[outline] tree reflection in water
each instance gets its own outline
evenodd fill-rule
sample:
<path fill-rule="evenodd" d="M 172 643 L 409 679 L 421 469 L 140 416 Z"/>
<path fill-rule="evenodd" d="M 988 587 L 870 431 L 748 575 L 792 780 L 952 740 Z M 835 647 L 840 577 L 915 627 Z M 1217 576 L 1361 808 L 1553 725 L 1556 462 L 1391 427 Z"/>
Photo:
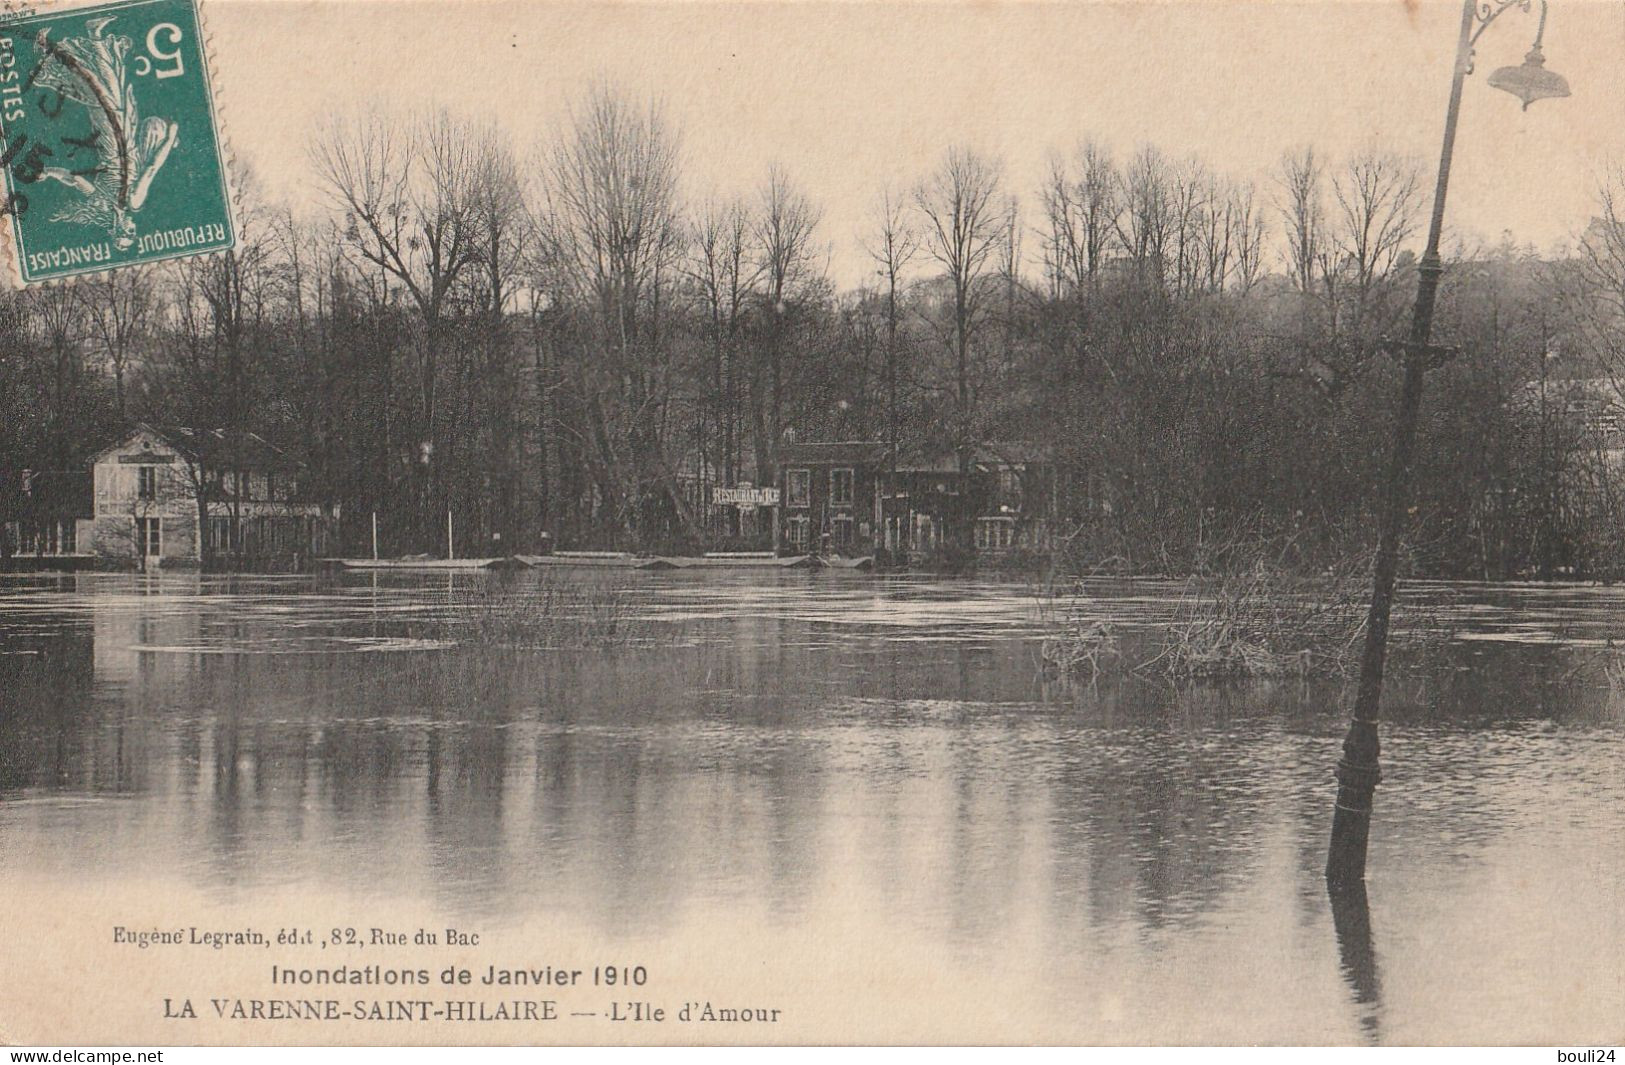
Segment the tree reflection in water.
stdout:
<path fill-rule="evenodd" d="M 642 645 L 543 652 L 413 641 L 414 627 L 466 600 L 468 589 L 449 581 L 261 581 L 85 575 L 63 585 L 0 587 L 0 897 L 19 883 L 98 887 L 152 881 L 250 912 L 269 891 L 294 890 L 336 909 L 377 899 L 448 919 L 574 930 L 592 940 L 712 945 L 718 919 L 761 935 L 812 936 L 832 959 L 892 952 L 876 971 L 907 972 L 908 958 L 954 952 L 1032 1001 L 1067 1003 L 1071 1039 L 1196 1042 L 1472 1041 L 1492 1015 L 1497 1040 L 1549 1043 L 1555 1009 L 1613 1024 L 1608 996 L 1551 996 L 1544 1013 L 1505 1008 L 1531 997 L 1528 970 L 1502 958 L 1551 958 L 1554 906 L 1571 934 L 1561 964 L 1618 986 L 1618 862 L 1564 860 L 1623 837 L 1625 717 L 1587 643 L 1570 653 L 1547 636 L 1625 639 L 1625 592 L 1585 589 L 1545 595 L 1488 588 L 1459 610 L 1465 638 L 1443 663 L 1396 674 L 1386 709 L 1396 748 L 1387 786 L 1396 797 L 1374 853 L 1385 893 L 1382 997 L 1364 889 L 1330 898 L 1341 971 L 1327 962 L 1324 779 L 1342 730 L 1341 685 L 1295 679 L 1174 687 L 1116 674 L 1073 685 L 1036 672 L 1029 600 L 1009 586 L 776 575 L 729 582 L 675 575 L 635 585 L 637 611 L 671 631 Z M 1100 606 L 1148 632 L 1164 606 L 1152 586 Z M 1453 952 L 1432 950 L 1435 923 L 1455 920 Z"/>

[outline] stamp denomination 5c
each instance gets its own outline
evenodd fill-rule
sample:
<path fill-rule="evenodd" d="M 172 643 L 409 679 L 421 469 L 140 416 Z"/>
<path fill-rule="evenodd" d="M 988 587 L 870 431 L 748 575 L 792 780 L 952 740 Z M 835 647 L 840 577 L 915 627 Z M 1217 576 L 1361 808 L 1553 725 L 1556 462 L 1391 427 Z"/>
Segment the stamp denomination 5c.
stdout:
<path fill-rule="evenodd" d="M 0 21 L 0 170 L 5 176 L 0 204 L 20 280 L 31 283 L 232 248 L 236 238 L 224 156 L 196 0 L 129 0 L 34 14 Z"/>

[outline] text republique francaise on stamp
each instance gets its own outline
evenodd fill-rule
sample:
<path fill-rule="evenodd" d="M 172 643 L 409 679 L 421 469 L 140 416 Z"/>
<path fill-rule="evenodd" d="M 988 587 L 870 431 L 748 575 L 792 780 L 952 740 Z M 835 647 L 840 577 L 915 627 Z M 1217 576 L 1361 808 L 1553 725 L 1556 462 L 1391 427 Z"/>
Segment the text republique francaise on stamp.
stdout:
<path fill-rule="evenodd" d="M 1 206 L 16 276 L 25 283 L 54 280 L 121 267 L 231 249 L 236 241 L 227 168 L 196 0 L 131 0 L 0 16 L 0 170 L 5 174 Z"/>

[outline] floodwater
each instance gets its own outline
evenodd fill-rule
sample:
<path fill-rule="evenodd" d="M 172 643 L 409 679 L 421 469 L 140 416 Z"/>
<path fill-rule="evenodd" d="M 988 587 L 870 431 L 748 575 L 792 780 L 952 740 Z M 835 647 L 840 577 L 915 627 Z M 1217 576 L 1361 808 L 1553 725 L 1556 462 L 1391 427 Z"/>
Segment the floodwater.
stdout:
<path fill-rule="evenodd" d="M 1320 877 L 1349 690 L 1331 681 L 1173 685 L 1118 676 L 1062 683 L 1037 668 L 1044 608 L 1023 585 L 792 572 L 735 576 L 671 574 L 283 578 L 81 575 L 0 581 L 0 900 L 0 1042 L 387 1041 L 969 1041 L 1425 1043 L 1620 1043 L 1625 1024 L 1625 590 L 1423 584 L 1408 594 L 1455 633 L 1440 655 L 1400 668 L 1389 688 L 1368 894 L 1333 911 Z M 783 1008 L 777 1026 L 614 1028 L 597 1015 L 546 1025 L 200 1028 L 163 1018 L 162 998 L 266 994 L 265 963 L 332 964 L 319 947 L 226 950 L 114 946 L 112 927 L 276 927 L 296 924 L 478 929 L 477 964 L 644 965 L 641 998 L 674 1006 L 707 998 Z M 1154 583 L 1093 586 L 1081 609 L 1111 621 L 1127 639 L 1150 638 L 1173 611 L 1178 589 Z M 491 597 L 591 617 L 542 635 L 592 646 L 512 652 Z M 443 967 L 445 945 L 358 950 L 344 960 Z M 570 1012 L 598 1012 L 607 993 L 554 989 Z M 93 993 L 96 1012 L 61 1006 Z"/>

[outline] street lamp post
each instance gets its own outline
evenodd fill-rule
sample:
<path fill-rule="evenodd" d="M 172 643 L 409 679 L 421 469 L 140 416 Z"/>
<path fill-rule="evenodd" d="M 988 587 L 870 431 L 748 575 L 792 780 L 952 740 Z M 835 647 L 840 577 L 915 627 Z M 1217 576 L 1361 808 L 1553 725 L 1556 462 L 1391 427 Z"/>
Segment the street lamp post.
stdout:
<path fill-rule="evenodd" d="M 1420 262 L 1417 293 L 1409 335 L 1398 347 L 1403 371 L 1392 453 L 1381 504 L 1379 540 L 1354 712 L 1336 771 L 1338 789 L 1326 873 L 1327 881 L 1334 887 L 1363 883 L 1374 791 L 1380 779 L 1378 721 L 1390 617 L 1408 496 L 1425 371 L 1442 361 L 1444 352 L 1430 344 L 1438 285 L 1443 268 L 1439 251 L 1447 189 L 1464 80 L 1471 72 L 1475 43 L 1491 23 L 1512 7 L 1528 11 L 1536 0 L 1464 0 L 1435 193 L 1426 247 Z M 1536 41 L 1521 66 L 1500 68 L 1489 77 L 1488 84 L 1518 96 L 1527 108 L 1534 100 L 1569 96 L 1567 81 L 1545 69 L 1541 47 L 1547 10 L 1546 0 L 1539 0 L 1540 12 Z"/>

